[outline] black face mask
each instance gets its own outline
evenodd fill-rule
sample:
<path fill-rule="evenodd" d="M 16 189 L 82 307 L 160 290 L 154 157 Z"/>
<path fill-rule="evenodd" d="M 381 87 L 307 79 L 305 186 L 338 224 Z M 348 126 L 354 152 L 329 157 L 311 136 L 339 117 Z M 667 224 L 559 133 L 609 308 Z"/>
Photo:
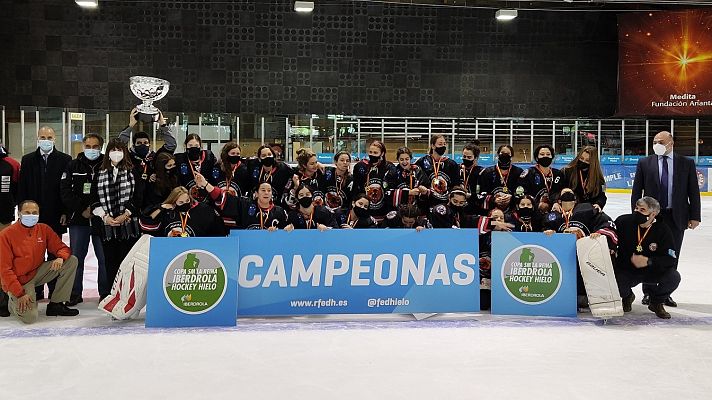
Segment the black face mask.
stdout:
<path fill-rule="evenodd" d="M 149 145 L 134 145 L 134 150 L 135 154 L 139 156 L 140 158 L 144 158 L 148 155 L 150 150 Z"/>
<path fill-rule="evenodd" d="M 191 208 L 191 207 L 190 203 L 183 203 L 185 204 L 175 206 L 175 210 L 179 212 L 188 212 Z"/>
<path fill-rule="evenodd" d="M 299 199 L 298 200 L 299 205 L 304 208 L 307 208 L 312 205 L 313 199 L 313 197 L 309 196 L 307 197 L 303 197 Z"/>
<path fill-rule="evenodd" d="M 374 164 L 378 163 L 381 159 L 381 156 L 379 156 L 369 155 L 369 160 L 370 164 Z"/>
<path fill-rule="evenodd" d="M 436 147 L 434 148 L 434 152 L 441 156 L 444 155 L 447 149 L 447 147 L 446 146 L 442 146 L 440 147 Z"/>
<path fill-rule="evenodd" d="M 537 161 L 537 163 L 543 167 L 549 167 L 552 163 L 553 159 L 550 157 L 539 157 Z"/>
<path fill-rule="evenodd" d="M 353 211 L 354 209 L 354 212 L 359 219 L 367 219 L 370 215 L 368 210 L 364 208 L 358 206 L 354 206 Z"/>
<path fill-rule="evenodd" d="M 165 169 L 166 175 L 170 177 L 174 176 L 176 172 L 176 168 L 175 167 L 173 168 Z"/>
<path fill-rule="evenodd" d="M 239 163 L 241 160 L 241 156 L 239 155 L 229 155 L 228 157 L 228 161 L 232 164 L 234 165 Z"/>
<path fill-rule="evenodd" d="M 500 153 L 498 157 L 498 164 L 501 166 L 507 166 L 510 164 L 511 160 L 511 155 L 507 153 Z"/>
<path fill-rule="evenodd" d="M 578 160 L 577 163 L 577 168 L 581 170 L 586 170 L 589 168 L 590 164 L 582 161 L 580 160 Z"/>
<path fill-rule="evenodd" d="M 461 213 L 463 211 L 464 207 L 464 206 L 459 205 L 455 205 L 451 203 L 450 206 L 450 207 L 453 211 L 453 212 L 457 213 Z"/>
<path fill-rule="evenodd" d="M 574 201 L 576 200 L 576 197 L 574 193 L 570 192 L 566 192 L 562 194 L 559 199 L 563 202 Z"/>
<path fill-rule="evenodd" d="M 202 150 L 198 147 L 191 147 L 187 149 L 188 157 L 191 161 L 196 161 L 200 158 Z"/>
<path fill-rule="evenodd" d="M 262 160 L 261 161 L 262 166 L 271 167 L 275 164 L 275 158 L 271 156 L 260 159 Z"/>
<path fill-rule="evenodd" d="M 637 211 L 633 212 L 633 218 L 636 225 L 638 225 L 643 224 L 647 222 L 649 216 L 643 214 Z"/>
<path fill-rule="evenodd" d="M 533 209 L 528 207 L 523 207 L 518 210 L 519 216 L 522 218 L 531 218 L 533 214 Z"/>
<path fill-rule="evenodd" d="M 474 164 L 474 160 L 466 159 L 463 158 L 462 163 L 464 166 L 469 168 L 470 167 Z"/>

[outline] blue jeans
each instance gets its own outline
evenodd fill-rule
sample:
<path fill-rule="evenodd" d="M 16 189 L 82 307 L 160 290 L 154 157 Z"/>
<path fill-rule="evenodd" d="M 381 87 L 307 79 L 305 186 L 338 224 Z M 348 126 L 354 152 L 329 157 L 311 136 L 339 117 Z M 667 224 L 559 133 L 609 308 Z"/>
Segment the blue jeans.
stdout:
<path fill-rule="evenodd" d="M 97 279 L 99 296 L 104 297 L 110 294 L 113 282 L 108 282 L 105 265 L 105 261 L 101 238 L 97 235 L 92 235 L 92 228 L 88 226 L 73 225 L 69 227 L 70 242 L 70 246 L 73 255 L 77 256 L 78 262 L 74 285 L 72 291 L 72 297 L 80 297 L 83 292 L 83 282 L 84 262 L 88 251 L 90 239 L 98 262 L 98 275 Z"/>

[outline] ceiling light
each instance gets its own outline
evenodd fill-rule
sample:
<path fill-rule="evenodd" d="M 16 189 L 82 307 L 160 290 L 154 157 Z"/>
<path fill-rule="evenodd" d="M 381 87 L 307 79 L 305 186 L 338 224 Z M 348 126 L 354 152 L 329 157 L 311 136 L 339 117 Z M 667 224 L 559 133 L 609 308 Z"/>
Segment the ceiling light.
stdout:
<path fill-rule="evenodd" d="M 516 18 L 518 13 L 516 9 L 501 9 L 497 11 L 496 12 L 495 16 L 497 20 L 503 21 L 507 21 L 512 20 Z"/>
<path fill-rule="evenodd" d="M 83 8 L 97 8 L 98 6 L 98 0 L 75 0 L 75 3 L 79 6 Z"/>
<path fill-rule="evenodd" d="M 300 12 L 307 13 L 312 12 L 314 8 L 314 2 L 312 1 L 295 1 L 294 5 L 294 9 L 296 12 Z"/>

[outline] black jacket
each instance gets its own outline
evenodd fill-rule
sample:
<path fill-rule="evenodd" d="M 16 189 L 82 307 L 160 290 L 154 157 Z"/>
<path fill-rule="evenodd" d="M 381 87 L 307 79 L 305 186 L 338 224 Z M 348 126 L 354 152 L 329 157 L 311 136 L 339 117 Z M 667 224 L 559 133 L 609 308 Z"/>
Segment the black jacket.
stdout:
<path fill-rule="evenodd" d="M 66 170 L 69 163 L 72 160 L 70 156 L 55 149 L 48 156 L 46 168 L 39 148 L 32 152 L 22 157 L 17 202 L 18 204 L 25 200 L 34 200 L 40 205 L 40 222 L 49 225 L 56 233 L 60 235 L 66 232 L 66 227 L 60 225 L 60 215 L 68 215 L 60 196 L 60 183 L 62 175 Z"/>
<path fill-rule="evenodd" d="M 644 237 L 640 246 L 642 251 L 637 251 L 638 241 L 638 226 L 633 219 L 633 214 L 626 214 L 618 217 L 615 222 L 618 238 L 618 249 L 615 264 L 616 268 L 628 269 L 649 276 L 653 279 L 671 268 L 675 268 L 677 255 L 675 251 L 675 245 L 670 228 L 658 219 L 652 224 L 648 233 L 641 228 L 641 233 Z M 632 254 L 640 254 L 650 259 L 648 267 L 638 269 L 631 263 Z"/>
<path fill-rule="evenodd" d="M 97 160 L 91 161 L 81 152 L 76 159 L 70 161 L 65 172 L 62 176 L 60 183 L 60 191 L 62 202 L 68 213 L 69 225 L 78 225 L 85 226 L 90 225 L 90 221 L 82 216 L 82 212 L 93 204 L 99 201 L 97 192 L 96 179 L 102 163 L 104 155 L 102 154 Z"/>
<path fill-rule="evenodd" d="M 15 220 L 15 209 L 18 186 L 20 165 L 14 159 L 10 158 L 4 147 L 0 147 L 0 224 L 7 224 Z"/>
<path fill-rule="evenodd" d="M 668 206 L 672 208 L 672 214 L 675 225 L 670 229 L 686 230 L 689 220 L 701 221 L 701 202 L 696 169 L 694 161 L 686 157 L 673 153 L 673 170 L 672 203 Z M 631 208 L 634 209 L 636 201 L 644 196 L 651 196 L 659 201 L 660 181 L 657 154 L 638 160 L 632 191 L 631 202 Z"/>

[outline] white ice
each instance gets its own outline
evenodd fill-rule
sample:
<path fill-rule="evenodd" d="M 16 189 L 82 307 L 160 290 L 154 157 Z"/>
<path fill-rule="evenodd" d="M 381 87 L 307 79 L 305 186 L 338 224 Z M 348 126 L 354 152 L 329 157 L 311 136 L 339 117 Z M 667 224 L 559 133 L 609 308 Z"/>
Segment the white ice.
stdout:
<path fill-rule="evenodd" d="M 40 304 L 40 322 L 27 327 L 9 317 L 0 320 L 0 400 L 9 399 L 212 399 L 216 398 L 291 399 L 384 398 L 407 399 L 434 398 L 441 399 L 502 398 L 533 399 L 712 399 L 712 337 L 712 275 L 708 272 L 712 238 L 712 197 L 703 197 L 703 224 L 696 230 L 686 232 L 679 268 L 683 282 L 673 296 L 680 306 L 668 309 L 673 319 L 662 321 L 640 304 L 640 287 L 636 288 L 637 299 L 632 313 L 604 325 L 587 314 L 580 314 L 578 319 L 494 317 L 489 314 L 445 315 L 418 322 L 407 316 L 365 317 L 309 317 L 285 319 L 239 319 L 237 328 L 192 330 L 145 330 L 142 319 L 126 323 L 112 322 L 96 310 L 95 259 L 90 259 L 80 317 L 60 319 L 44 317 L 44 303 Z M 610 194 L 606 211 L 614 217 L 629 210 L 629 194 Z"/>

